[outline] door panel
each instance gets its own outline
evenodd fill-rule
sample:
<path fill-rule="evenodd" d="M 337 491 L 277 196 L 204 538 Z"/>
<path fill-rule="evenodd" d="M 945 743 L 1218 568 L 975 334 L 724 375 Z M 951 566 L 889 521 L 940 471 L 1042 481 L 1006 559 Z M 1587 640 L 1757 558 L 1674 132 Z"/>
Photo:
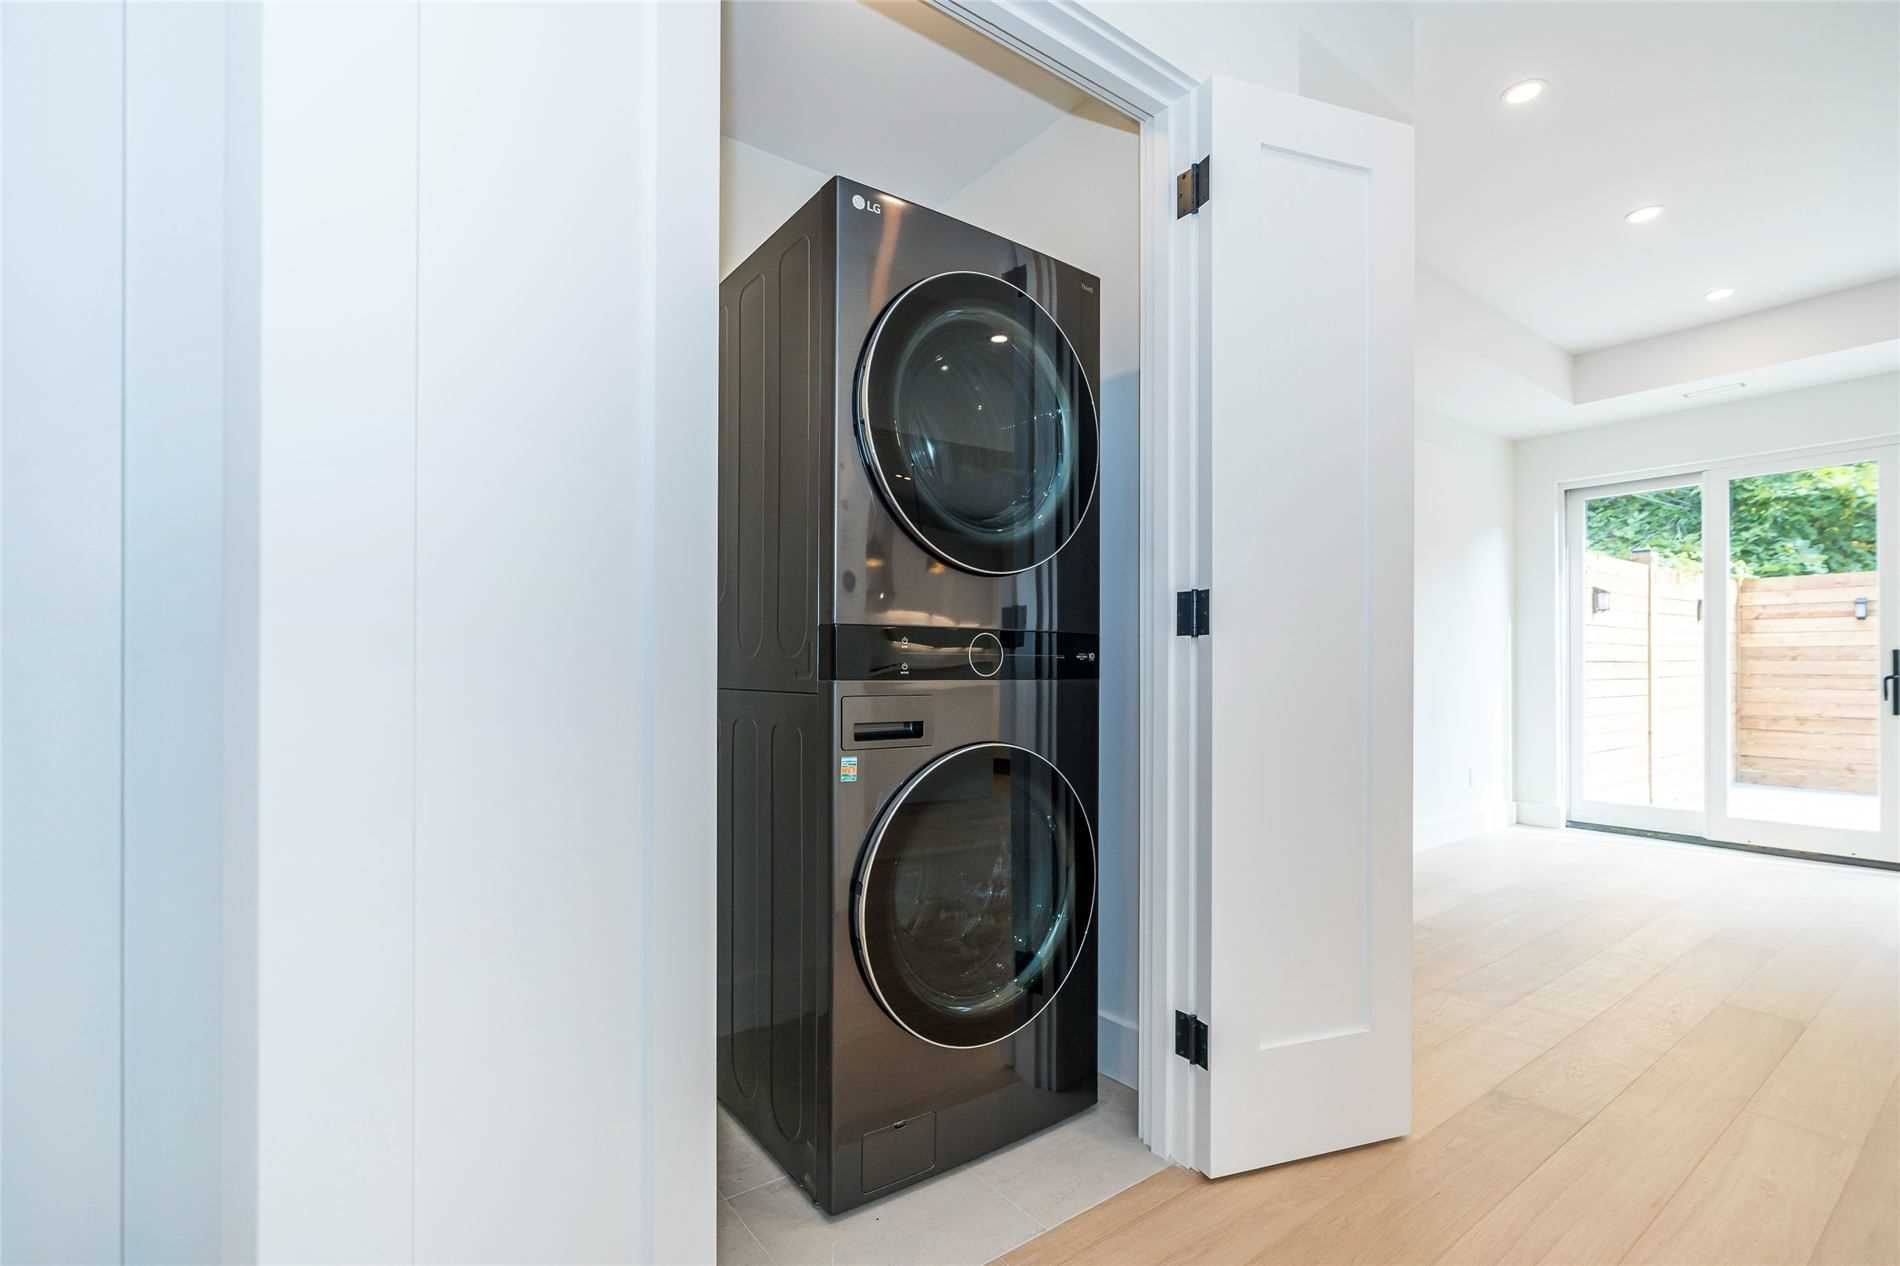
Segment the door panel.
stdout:
<path fill-rule="evenodd" d="M 1705 706 L 1707 594 L 1703 558 L 1703 476 L 1690 476 L 1574 491 L 1568 495 L 1566 542 L 1566 603 L 1570 618 L 1571 818 L 1584 822 L 1699 835 L 1705 820 L 1706 768 Z"/>
<path fill-rule="evenodd" d="M 1893 612 L 1900 565 L 1895 558 L 1895 503 L 1900 500 L 1900 449 L 1887 447 L 1795 461 L 1734 464 L 1711 471 L 1706 492 L 1720 512 L 1711 516 L 1710 555 L 1724 560 L 1721 601 L 1726 622 L 1712 650 L 1710 736 L 1722 757 L 1710 772 L 1712 839 L 1840 856 L 1900 861 L 1899 717 L 1881 692 L 1897 640 Z"/>
<path fill-rule="evenodd" d="M 1204 89 L 1211 117 L 1213 196 L 1203 208 L 1211 291 L 1210 564 L 1214 614 L 1207 701 L 1211 750 L 1211 862 L 1201 881 L 1210 1054 L 1199 1168 L 1216 1176 L 1399 1135 L 1410 1117 L 1412 146 L 1409 128 L 1226 78 Z"/>

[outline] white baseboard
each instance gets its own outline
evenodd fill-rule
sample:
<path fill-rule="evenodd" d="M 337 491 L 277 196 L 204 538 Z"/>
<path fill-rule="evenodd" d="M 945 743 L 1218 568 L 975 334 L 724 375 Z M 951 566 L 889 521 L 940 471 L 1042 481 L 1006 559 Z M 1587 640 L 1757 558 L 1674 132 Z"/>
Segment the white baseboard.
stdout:
<path fill-rule="evenodd" d="M 1136 1086 L 1138 1061 L 1138 1029 L 1135 1021 L 1107 1012 L 1099 1012 L 1098 1017 L 1098 1069 L 1101 1074 L 1132 1088 Z"/>
<path fill-rule="evenodd" d="M 1414 852 L 1424 851 L 1441 845 L 1503 829 L 1515 820 L 1515 806 L 1510 801 L 1476 801 L 1451 812 L 1418 819 L 1414 827 Z"/>
<path fill-rule="evenodd" d="M 1516 820 L 1518 824 L 1537 827 L 1560 828 L 1565 825 L 1566 815 L 1562 805 L 1533 802 L 1518 802 L 1516 806 Z"/>

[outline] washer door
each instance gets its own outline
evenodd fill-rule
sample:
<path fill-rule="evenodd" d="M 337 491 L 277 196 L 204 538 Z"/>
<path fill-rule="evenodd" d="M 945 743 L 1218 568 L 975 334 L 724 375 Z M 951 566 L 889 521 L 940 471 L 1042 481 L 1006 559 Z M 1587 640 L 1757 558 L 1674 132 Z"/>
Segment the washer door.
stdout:
<path fill-rule="evenodd" d="M 1078 960 L 1092 921 L 1096 879 L 1092 833 L 1084 807 L 1069 782 L 1052 763 L 1025 749 L 998 742 L 966 746 L 932 760 L 899 789 L 874 823 L 856 876 L 853 929 L 861 967 L 875 996 L 893 1019 L 916 1036 L 939 1046 L 969 1048 L 998 1042 L 1028 1024 L 1054 999 Z"/>
<path fill-rule="evenodd" d="M 1052 316 L 1026 292 L 988 273 L 956 272 L 931 277 L 908 288 L 888 305 L 871 332 L 859 365 L 856 404 L 860 443 L 874 480 L 890 509 L 919 543 L 936 556 L 968 572 L 997 575 L 1026 571 L 1052 558 L 1076 532 L 1092 501 L 1097 478 L 1098 424 L 1091 388 L 1069 341 Z"/>

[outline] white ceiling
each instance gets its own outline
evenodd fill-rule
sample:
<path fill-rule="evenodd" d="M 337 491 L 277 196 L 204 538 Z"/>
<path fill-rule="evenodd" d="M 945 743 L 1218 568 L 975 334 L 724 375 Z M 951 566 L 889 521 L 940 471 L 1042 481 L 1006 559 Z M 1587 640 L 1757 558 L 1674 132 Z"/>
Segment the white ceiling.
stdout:
<path fill-rule="evenodd" d="M 1414 10 L 1419 257 L 1475 297 L 1568 352 L 1588 351 L 1796 300 L 1900 272 L 1900 4 L 1812 3 L 1538 3 L 1423 5 Z M 1533 105 L 1507 109 L 1498 99 L 1504 87 L 1531 76 L 1549 80 L 1550 89 Z M 1628 226 L 1624 212 L 1654 202 L 1668 209 L 1647 226 Z M 1718 285 L 1735 287 L 1735 298 L 1716 306 L 1703 296 Z"/>
<path fill-rule="evenodd" d="M 1747 368 L 1752 393 L 1881 371 L 1900 362 L 1900 311 L 1857 321 L 1769 318 L 1767 311 L 1900 274 L 1900 3 L 1524 2 L 1508 3 L 1345 6 L 1364 21 L 1330 26 L 1329 52 L 1362 71 L 1394 47 L 1412 46 L 1411 111 L 1417 135 L 1420 406 L 1509 436 L 1549 432 L 1699 402 L 1685 394 L 1718 344 L 1725 374 Z M 729 0 L 724 6 L 722 129 L 727 136 L 808 169 L 843 174 L 939 206 L 1085 102 L 1081 91 L 916 0 Z M 1573 393 L 1573 363 L 1627 353 L 1684 377 L 1588 400 Z M 1514 110 L 1498 100 L 1503 88 L 1530 76 L 1550 82 L 1542 99 Z M 1631 227 L 1624 212 L 1654 202 L 1668 207 L 1659 221 Z M 1294 28 L 1334 6 L 1290 5 L 1279 9 Z M 1775 332 L 1818 328 L 1841 336 L 1826 346 Z M 1703 296 L 1717 285 L 1737 290 L 1719 306 Z"/>
<path fill-rule="evenodd" d="M 722 132 L 737 140 L 819 171 L 850 176 L 920 201 L 943 201 L 1083 103 L 1085 93 L 919 1 L 841 3 L 836 0 L 739 0 L 723 5 Z"/>

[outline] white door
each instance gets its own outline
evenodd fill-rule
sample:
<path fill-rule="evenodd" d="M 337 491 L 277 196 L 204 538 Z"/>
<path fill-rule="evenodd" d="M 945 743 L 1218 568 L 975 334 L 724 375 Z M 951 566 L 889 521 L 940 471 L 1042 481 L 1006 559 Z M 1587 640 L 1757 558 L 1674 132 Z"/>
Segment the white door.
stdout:
<path fill-rule="evenodd" d="M 1190 642 L 1203 718 L 1208 839 L 1195 886 L 1200 933 L 1192 990 L 1208 1032 L 1208 1071 L 1195 1070 L 1196 1166 L 1213 1177 L 1392 1137 L 1409 1130 L 1412 810 L 1412 425 L 1413 143 L 1409 127 L 1241 82 L 1219 78 L 1199 89 L 1197 131 L 1212 162 L 1210 200 L 1174 230 L 1191 236 L 1209 359 L 1202 367 L 1201 546 L 1193 580 L 1212 589 L 1210 636 Z"/>
<path fill-rule="evenodd" d="M 1708 837 L 1717 841 L 1900 863 L 1900 594 L 1900 445 L 1725 464 L 1708 471 L 1704 493 L 1712 613 L 1708 641 Z"/>

